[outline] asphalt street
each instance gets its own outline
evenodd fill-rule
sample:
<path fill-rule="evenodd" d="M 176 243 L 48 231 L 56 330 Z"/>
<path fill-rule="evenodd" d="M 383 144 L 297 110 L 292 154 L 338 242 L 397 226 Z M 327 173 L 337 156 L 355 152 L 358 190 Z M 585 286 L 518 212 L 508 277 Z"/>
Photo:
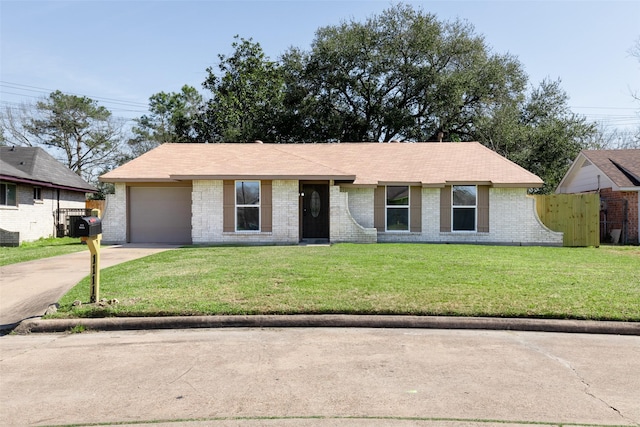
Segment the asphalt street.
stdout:
<path fill-rule="evenodd" d="M 150 423 L 157 426 L 503 426 L 537 423 L 544 425 L 640 425 L 640 336 L 631 336 L 510 331 L 360 328 L 226 328 L 218 329 L 182 329 L 44 334 L 8 335 L 0 338 L 0 418 L 2 425 L 135 425 Z"/>

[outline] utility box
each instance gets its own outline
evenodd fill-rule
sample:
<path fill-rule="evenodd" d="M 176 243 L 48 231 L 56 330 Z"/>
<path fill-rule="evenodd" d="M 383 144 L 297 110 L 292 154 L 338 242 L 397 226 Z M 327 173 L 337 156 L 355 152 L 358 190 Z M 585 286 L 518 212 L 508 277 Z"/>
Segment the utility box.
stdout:
<path fill-rule="evenodd" d="M 102 228 L 101 219 L 97 217 L 81 217 L 69 217 L 70 221 L 70 225 L 69 234 L 70 237 L 85 237 L 96 236 L 102 233 Z"/>

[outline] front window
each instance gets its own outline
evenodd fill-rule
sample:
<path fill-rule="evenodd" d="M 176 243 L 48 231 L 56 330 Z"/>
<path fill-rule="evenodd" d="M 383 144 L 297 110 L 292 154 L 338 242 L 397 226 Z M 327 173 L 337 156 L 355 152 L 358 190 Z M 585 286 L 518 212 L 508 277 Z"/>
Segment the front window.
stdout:
<path fill-rule="evenodd" d="M 409 186 L 386 186 L 386 231 L 409 231 Z"/>
<path fill-rule="evenodd" d="M 9 206 L 17 206 L 17 187 L 15 184 L 5 183 L 0 183 L 0 205 Z"/>
<path fill-rule="evenodd" d="M 260 231 L 260 181 L 235 181 L 236 197 L 236 231 Z"/>
<path fill-rule="evenodd" d="M 34 187 L 33 190 L 33 197 L 35 201 L 42 201 L 42 188 L 40 187 Z"/>
<path fill-rule="evenodd" d="M 452 186 L 452 231 L 476 231 L 477 192 L 477 187 L 473 185 Z"/>

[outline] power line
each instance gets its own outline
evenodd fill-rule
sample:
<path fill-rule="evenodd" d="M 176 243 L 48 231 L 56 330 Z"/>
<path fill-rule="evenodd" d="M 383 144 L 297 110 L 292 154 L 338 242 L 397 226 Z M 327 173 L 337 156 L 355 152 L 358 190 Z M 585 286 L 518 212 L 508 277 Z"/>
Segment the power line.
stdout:
<path fill-rule="evenodd" d="M 118 104 L 126 106 L 135 107 L 147 108 L 149 104 L 106 97 L 101 97 L 81 94 L 72 92 L 68 92 L 60 91 L 68 95 L 81 96 L 114 104 Z M 0 81 L 0 87 L 6 87 L 10 89 L 40 93 L 47 95 L 57 90 L 11 82 Z M 6 92 L 4 93 L 17 95 L 21 96 L 36 97 L 32 95 L 20 94 Z"/>
<path fill-rule="evenodd" d="M 632 107 L 611 107 L 589 106 L 569 106 L 569 108 L 576 109 L 590 109 L 611 110 L 625 110 L 640 111 L 640 106 L 636 108 Z"/>
<path fill-rule="evenodd" d="M 68 95 L 81 96 L 116 106 L 108 106 L 112 112 L 133 113 L 143 115 L 148 113 L 148 105 L 143 103 L 112 98 L 92 96 L 71 92 L 66 92 L 60 91 Z M 603 124 L 606 126 L 640 126 L 640 119 L 639 115 L 619 114 L 593 113 L 578 113 L 591 121 L 595 121 Z M 48 95 L 56 90 L 14 82 L 0 81 L 0 95 L 11 95 L 35 99 L 41 99 L 44 97 L 27 93 L 12 92 L 2 89 L 3 88 L 26 92 L 38 93 L 42 95 Z M 633 111 L 638 112 L 640 108 L 627 107 L 595 106 L 568 106 L 572 111 L 584 109 L 587 110 L 594 110 Z M 29 109 L 36 107 L 32 104 L 3 100 L 0 97 L 0 105 L 11 107 L 25 107 Z M 129 121 L 134 120 L 130 118 L 119 116 L 113 117 Z M 144 108 L 144 110 L 136 109 L 138 108 Z M 122 107 L 132 107 L 132 109 Z"/>
<path fill-rule="evenodd" d="M 0 105 L 12 108 L 24 108 L 28 110 L 36 110 L 37 108 L 35 105 L 16 102 L 0 100 Z M 129 112 L 139 114 L 141 115 L 148 114 L 148 111 L 136 110 L 115 107 L 115 108 L 112 107 L 108 109 L 111 112 L 123 112 L 127 113 Z M 126 118 L 122 117 L 120 118 Z M 113 116 L 116 117 L 118 116 Z"/>
<path fill-rule="evenodd" d="M 33 105 L 15 102 L 0 100 L 0 106 L 11 108 L 25 108 L 26 110 L 35 111 L 37 108 Z M 134 122 L 136 118 L 127 117 L 116 115 L 111 115 L 115 119 L 122 120 L 128 122 Z M 110 112 L 132 112 L 147 113 L 146 111 L 144 112 L 134 110 L 118 109 L 111 109 Z"/>

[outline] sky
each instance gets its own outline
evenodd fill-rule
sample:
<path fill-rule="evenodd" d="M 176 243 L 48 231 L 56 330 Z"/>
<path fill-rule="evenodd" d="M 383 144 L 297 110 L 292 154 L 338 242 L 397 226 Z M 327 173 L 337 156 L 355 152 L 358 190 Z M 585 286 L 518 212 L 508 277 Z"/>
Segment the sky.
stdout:
<path fill-rule="evenodd" d="M 397 2 L 372 0 L 348 1 L 266 1 L 235 0 L 162 1 L 156 0 L 62 1 L 0 0 L 0 108 L 34 102 L 56 90 L 92 98 L 112 111 L 114 116 L 130 119 L 146 114 L 149 96 L 159 92 L 178 92 L 185 83 L 207 95 L 200 84 L 205 80 L 207 67 L 217 67 L 219 54 L 231 55 L 235 35 L 260 43 L 266 55 L 274 61 L 292 46 L 308 51 L 318 28 L 352 20 L 363 22 L 372 15 L 377 15 Z M 543 79 L 560 80 L 573 111 L 610 128 L 638 128 L 640 124 L 640 102 L 633 99 L 631 92 L 640 92 L 640 59 L 631 55 L 630 50 L 640 39 L 640 0 L 615 1 L 556 0 L 552 1 L 492 0 L 404 1 L 436 16 L 442 21 L 467 20 L 483 36 L 494 53 L 509 53 L 518 58 L 529 78 L 530 87 L 537 87 Z"/>

